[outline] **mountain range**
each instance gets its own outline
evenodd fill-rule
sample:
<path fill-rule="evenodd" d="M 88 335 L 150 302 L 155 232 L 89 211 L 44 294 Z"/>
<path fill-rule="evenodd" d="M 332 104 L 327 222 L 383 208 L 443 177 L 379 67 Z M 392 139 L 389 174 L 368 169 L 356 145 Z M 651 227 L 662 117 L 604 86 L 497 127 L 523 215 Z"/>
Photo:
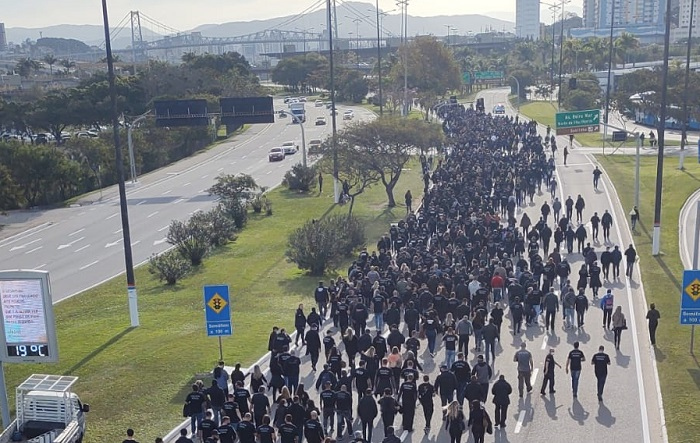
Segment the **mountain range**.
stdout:
<path fill-rule="evenodd" d="M 326 29 L 326 13 L 325 8 L 299 16 L 287 16 L 264 20 L 233 22 L 217 24 L 203 24 L 185 32 L 199 32 L 206 37 L 230 37 L 251 34 L 270 29 L 305 31 L 311 34 L 319 34 Z M 408 36 L 432 34 L 445 37 L 449 25 L 451 34 L 466 35 L 466 34 L 493 31 L 513 32 L 515 24 L 510 21 L 483 15 L 473 14 L 421 17 L 408 15 Z M 44 37 L 73 38 L 84 42 L 89 45 L 102 45 L 104 41 L 104 32 L 102 26 L 92 25 L 69 25 L 65 24 L 39 28 L 6 27 L 8 40 L 17 44 L 27 39 L 34 40 Z M 338 19 L 338 37 L 345 38 L 359 35 L 363 37 L 376 36 L 376 10 L 372 3 L 356 2 L 345 2 L 338 5 L 336 12 Z M 390 13 L 383 16 L 381 21 L 385 36 L 399 36 L 401 32 L 401 14 Z M 111 30 L 113 48 L 122 49 L 131 45 L 131 32 L 129 27 Z M 156 29 L 141 28 L 145 40 L 155 40 L 166 34 Z M 501 17 L 506 17 L 508 13 L 493 13 Z"/>

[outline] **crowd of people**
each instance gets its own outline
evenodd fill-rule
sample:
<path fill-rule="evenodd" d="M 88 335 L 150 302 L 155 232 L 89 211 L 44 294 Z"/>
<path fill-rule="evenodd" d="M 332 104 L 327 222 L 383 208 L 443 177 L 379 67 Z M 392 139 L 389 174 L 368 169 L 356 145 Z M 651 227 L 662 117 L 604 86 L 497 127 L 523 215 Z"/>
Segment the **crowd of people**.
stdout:
<path fill-rule="evenodd" d="M 614 334 L 614 345 L 618 350 L 627 321 L 610 288 L 602 295 L 603 281 L 618 281 L 620 264 L 625 256 L 630 280 L 636 255 L 632 244 L 623 252 L 608 237 L 614 221 L 608 211 L 591 215 L 591 233 L 584 224 L 585 202 L 582 197 L 561 199 L 555 177 L 554 148 L 549 155 L 535 123 L 504 116 L 493 116 L 456 105 L 439 110 L 450 146 L 435 163 L 421 156 L 425 186 L 422 204 L 381 236 L 374 251 L 363 249 L 344 277 L 320 283 L 313 294 L 315 305 L 308 311 L 302 304 L 296 309 L 293 334 L 275 327 L 269 337 L 269 373 L 267 377 L 257 365 L 247 375 L 238 368 L 227 374 L 222 361 L 214 370 L 211 386 L 195 382 L 182 412 L 191 418 L 191 435 L 203 442 L 240 443 L 289 443 L 337 441 L 394 443 L 400 441 L 398 430 L 413 432 L 416 409 L 423 412 L 426 434 L 435 426 L 444 426 L 445 441 L 458 442 L 469 432 L 477 443 L 484 441 L 485 435 L 506 428 L 512 386 L 503 373 L 494 380 L 495 350 L 504 333 L 518 337 L 529 328 L 541 328 L 553 334 L 560 314 L 564 330 L 583 329 L 589 307 L 595 302 L 602 309 L 602 326 Z M 517 367 L 517 391 L 520 398 L 532 391 L 533 358 L 523 340 L 512 361 Z M 576 341 L 563 366 L 571 376 L 571 391 L 575 398 L 585 356 Z M 601 346 L 591 360 L 598 383 L 597 394 L 601 402 L 610 359 Z M 554 369 L 562 367 L 551 348 L 544 363 L 541 394 L 554 393 Z M 552 198 L 541 206 L 541 217 L 533 223 L 522 208 L 545 190 Z M 304 386 L 301 368 L 307 357 L 311 364 L 313 386 Z M 578 271 L 572 271 L 568 257 L 576 253 L 584 262 Z M 598 225 L 603 229 L 604 252 L 590 244 L 598 244 Z M 180 443 L 189 443 L 187 428 L 183 429 Z M 438 367 L 439 374 L 432 378 L 425 369 Z M 593 178 L 596 188 L 601 174 L 598 169 Z M 361 423 L 359 430 L 353 426 L 355 415 Z M 442 409 L 434 410 L 437 398 Z M 658 311 L 652 316 L 658 324 Z"/>

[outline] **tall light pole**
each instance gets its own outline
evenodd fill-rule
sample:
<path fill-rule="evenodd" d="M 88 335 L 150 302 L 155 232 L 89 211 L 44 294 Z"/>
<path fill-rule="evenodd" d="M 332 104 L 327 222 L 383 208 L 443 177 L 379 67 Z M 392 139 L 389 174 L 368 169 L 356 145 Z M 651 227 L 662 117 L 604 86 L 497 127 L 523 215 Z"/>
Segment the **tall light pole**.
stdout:
<path fill-rule="evenodd" d="M 550 88 L 551 86 L 550 103 L 551 103 L 555 84 L 554 81 L 554 75 L 555 53 L 555 32 L 556 14 L 557 10 L 560 6 L 556 4 L 553 4 L 542 2 L 539 3 L 547 5 L 552 12 L 552 45 L 551 56 L 550 79 Z"/>
<path fill-rule="evenodd" d="M 559 67 L 558 92 L 558 108 L 562 107 L 561 106 L 562 92 L 561 94 L 562 80 L 563 56 L 564 27 L 564 5 L 570 2 L 570 0 L 561 0 L 561 20 L 560 24 L 561 28 L 560 33 L 560 44 Z"/>
<path fill-rule="evenodd" d="M 335 6 L 335 0 L 326 0 L 327 10 L 327 28 L 329 31 L 329 58 L 330 80 L 331 110 L 332 134 L 333 166 L 334 188 L 334 203 L 339 203 L 340 191 L 337 145 L 337 132 L 335 90 L 334 77 L 334 57 L 332 17 L 336 17 L 337 24 L 337 18 L 334 12 Z"/>
<path fill-rule="evenodd" d="M 401 6 L 402 14 L 402 34 L 404 75 L 404 93 L 403 116 L 407 117 L 409 112 L 408 99 L 408 84 L 407 80 L 408 76 L 408 60 L 407 19 L 407 12 L 408 0 L 397 0 L 397 6 Z"/>
<path fill-rule="evenodd" d="M 106 0 L 102 0 L 103 23 L 104 27 L 109 89 L 110 95 L 110 111 L 112 121 L 116 168 L 118 185 L 124 250 L 128 299 L 131 327 L 139 327 L 139 322 L 137 297 L 130 237 L 130 231 L 122 155 L 119 130 L 119 118 L 117 106 L 117 93 L 115 79 L 113 55 L 112 54 L 108 13 Z"/>
<path fill-rule="evenodd" d="M 689 10 L 690 8 L 688 40 L 686 51 L 686 61 L 684 83 L 684 90 L 682 106 L 683 108 L 682 132 L 679 159 L 679 165 L 678 169 L 683 170 L 684 166 L 685 147 L 687 134 L 688 110 L 687 101 L 689 82 L 690 62 L 691 52 L 692 32 L 693 24 L 694 4 L 695 0 L 691 0 Z"/>
<path fill-rule="evenodd" d="M 383 93 L 382 78 L 381 55 L 381 14 L 379 8 L 379 0 L 376 0 L 376 9 L 377 31 L 377 41 L 378 75 L 378 84 L 379 102 L 380 116 L 384 115 L 383 114 Z"/>
<path fill-rule="evenodd" d="M 655 198 L 654 213 L 654 224 L 652 236 L 652 255 L 658 255 L 660 250 L 662 195 L 663 185 L 663 171 L 665 136 L 665 130 L 667 110 L 667 98 L 668 76 L 669 60 L 671 0 L 666 1 L 663 65 L 661 91 L 661 101 L 660 105 L 658 135 L 657 140 L 658 146 Z"/>
<path fill-rule="evenodd" d="M 611 78 L 613 58 L 614 34 L 615 8 L 615 0 L 611 0 L 611 16 L 609 40 L 608 66 L 607 75 L 607 79 L 605 99 L 604 128 L 603 145 L 604 147 L 607 137 L 607 132 L 609 120 L 609 106 L 611 87 Z"/>

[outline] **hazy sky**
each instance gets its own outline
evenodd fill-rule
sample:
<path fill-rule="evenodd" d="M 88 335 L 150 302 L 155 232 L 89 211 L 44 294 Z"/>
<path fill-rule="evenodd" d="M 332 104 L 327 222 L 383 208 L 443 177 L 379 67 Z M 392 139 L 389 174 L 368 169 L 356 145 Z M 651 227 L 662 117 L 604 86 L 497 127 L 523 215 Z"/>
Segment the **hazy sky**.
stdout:
<path fill-rule="evenodd" d="M 202 24 L 265 19 L 300 13 L 320 0 L 108 0 L 110 23 L 115 26 L 130 10 L 139 10 L 160 22 L 179 30 L 187 30 Z M 59 24 L 102 24 L 101 0 L 5 0 L 1 9 L 0 18 L 8 27 L 41 27 Z M 409 0 L 409 15 L 424 16 L 447 15 L 477 13 L 482 14 L 490 13 L 497 18 L 514 20 L 515 0 L 482 1 L 478 0 Z M 379 0 L 379 8 L 387 12 L 396 8 L 396 0 Z M 542 22 L 549 22 L 545 8 L 542 15 Z"/>

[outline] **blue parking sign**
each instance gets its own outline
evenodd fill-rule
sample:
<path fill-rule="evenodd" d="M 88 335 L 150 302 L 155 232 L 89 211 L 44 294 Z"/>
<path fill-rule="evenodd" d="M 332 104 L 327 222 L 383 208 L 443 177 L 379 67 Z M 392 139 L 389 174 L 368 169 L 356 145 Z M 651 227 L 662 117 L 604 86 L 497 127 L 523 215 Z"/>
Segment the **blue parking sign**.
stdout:
<path fill-rule="evenodd" d="M 207 336 L 228 336 L 232 335 L 232 328 L 230 304 L 229 289 L 227 285 L 208 285 L 203 287 L 205 311 L 205 317 Z"/>
<path fill-rule="evenodd" d="M 683 283 L 681 296 L 680 313 L 680 324 L 685 325 L 700 325 L 700 270 L 685 270 L 683 276 Z"/>

